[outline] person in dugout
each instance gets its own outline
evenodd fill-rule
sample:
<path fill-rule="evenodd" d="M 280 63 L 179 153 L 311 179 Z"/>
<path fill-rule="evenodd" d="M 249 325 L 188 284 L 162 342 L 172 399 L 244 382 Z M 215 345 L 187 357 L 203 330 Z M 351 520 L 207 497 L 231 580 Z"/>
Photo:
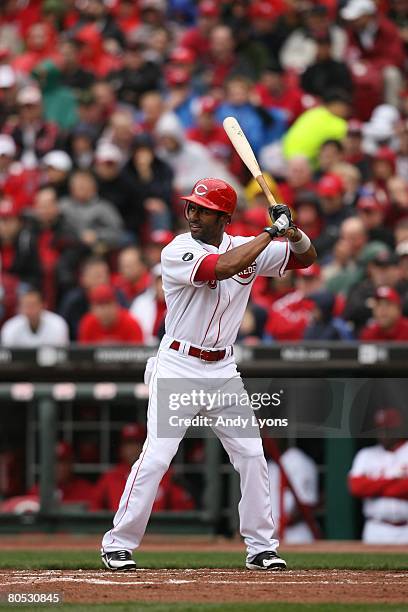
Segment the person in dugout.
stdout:
<path fill-rule="evenodd" d="M 377 445 L 360 449 L 354 459 L 348 479 L 349 489 L 352 495 L 361 499 L 363 503 L 363 513 L 365 520 L 362 536 L 364 542 L 372 544 L 408 544 L 408 441 L 404 435 L 404 421 L 402 412 L 394 407 L 387 407 L 374 412 L 374 425 L 377 430 Z"/>
<path fill-rule="evenodd" d="M 107 510 L 116 511 L 128 476 L 132 466 L 140 454 L 146 435 L 146 430 L 143 425 L 130 423 L 122 428 L 118 453 L 118 463 L 102 475 L 96 483 L 90 507 L 91 511 Z M 153 512 L 167 510 L 178 511 L 191 510 L 195 508 L 195 502 L 187 490 L 180 484 L 175 481 L 174 474 L 171 467 L 161 481 L 153 507 Z"/>

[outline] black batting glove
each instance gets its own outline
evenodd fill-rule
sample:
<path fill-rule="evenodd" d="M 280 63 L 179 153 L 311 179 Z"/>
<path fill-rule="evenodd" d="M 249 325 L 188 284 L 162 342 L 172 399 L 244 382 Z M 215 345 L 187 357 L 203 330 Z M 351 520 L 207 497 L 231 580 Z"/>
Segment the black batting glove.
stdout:
<path fill-rule="evenodd" d="M 288 206 L 284 204 L 277 204 L 276 206 L 270 207 L 269 208 L 269 214 L 273 224 L 281 215 L 285 215 L 288 218 L 289 222 L 289 226 L 293 226 L 291 212 Z"/>

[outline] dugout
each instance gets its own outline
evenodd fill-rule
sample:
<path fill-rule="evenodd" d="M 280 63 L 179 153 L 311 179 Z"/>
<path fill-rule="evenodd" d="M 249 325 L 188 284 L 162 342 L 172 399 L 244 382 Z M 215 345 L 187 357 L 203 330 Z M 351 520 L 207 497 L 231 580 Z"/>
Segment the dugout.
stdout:
<path fill-rule="evenodd" d="M 91 513 L 81 508 L 67 508 L 56 503 L 53 493 L 55 474 L 54 444 L 58 438 L 74 443 L 78 435 L 96 435 L 100 443 L 100 461 L 93 463 L 75 463 L 75 471 L 93 480 L 112 463 L 116 436 L 122 424 L 132 419 L 144 421 L 148 391 L 142 382 L 146 359 L 156 352 L 150 347 L 80 347 L 74 345 L 68 348 L 12 349 L 0 348 L 0 491 L 5 491 L 5 460 L 14 450 L 17 458 L 14 469 L 21 470 L 25 488 L 39 476 L 41 509 L 38 514 L 1 514 L 1 532 L 52 530 L 65 530 L 101 533 L 110 523 L 112 514 L 108 512 Z M 302 344 L 277 344 L 259 347 L 236 346 L 236 357 L 242 376 L 256 387 L 261 380 L 278 385 L 292 398 L 287 407 L 293 423 L 282 435 L 302 448 L 318 462 L 321 479 L 322 501 L 318 516 L 324 537 L 331 539 L 351 539 L 358 536 L 360 523 L 359 507 L 347 492 L 346 476 L 357 448 L 371 442 L 370 416 L 381 402 L 391 401 L 406 413 L 408 348 L 405 344 L 306 343 Z M 151 531 L 178 533 L 235 533 L 238 526 L 236 506 L 239 499 L 239 483 L 217 440 L 208 436 L 204 440 L 204 461 L 193 464 L 189 458 L 189 440 L 182 444 L 174 462 L 175 473 L 196 483 L 200 496 L 198 509 L 186 512 L 161 512 L 153 515 L 149 527 Z M 80 418 L 82 404 L 91 407 L 86 418 Z"/>

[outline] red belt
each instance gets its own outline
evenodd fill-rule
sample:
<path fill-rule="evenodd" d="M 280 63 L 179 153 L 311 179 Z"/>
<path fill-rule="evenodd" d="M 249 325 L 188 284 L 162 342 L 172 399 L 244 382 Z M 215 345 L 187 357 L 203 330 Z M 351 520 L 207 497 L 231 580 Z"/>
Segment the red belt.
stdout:
<path fill-rule="evenodd" d="M 217 350 L 201 349 L 197 347 L 191 346 L 188 351 L 188 355 L 198 358 L 205 361 L 214 362 L 224 359 L 227 353 L 227 349 Z M 169 347 L 172 349 L 178 351 L 180 347 L 181 342 L 174 340 Z M 232 353 L 232 347 L 231 349 L 231 355 Z"/>

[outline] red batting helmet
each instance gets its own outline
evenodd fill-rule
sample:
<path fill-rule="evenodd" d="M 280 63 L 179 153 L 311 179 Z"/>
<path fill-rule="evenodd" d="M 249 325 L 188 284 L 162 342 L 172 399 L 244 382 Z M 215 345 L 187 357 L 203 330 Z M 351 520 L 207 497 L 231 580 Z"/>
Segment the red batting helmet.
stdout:
<path fill-rule="evenodd" d="M 235 212 L 237 197 L 235 190 L 229 184 L 222 180 L 213 178 L 206 178 L 198 181 L 194 186 L 191 194 L 186 196 L 182 196 L 181 199 L 191 202 L 203 207 L 231 215 Z"/>

